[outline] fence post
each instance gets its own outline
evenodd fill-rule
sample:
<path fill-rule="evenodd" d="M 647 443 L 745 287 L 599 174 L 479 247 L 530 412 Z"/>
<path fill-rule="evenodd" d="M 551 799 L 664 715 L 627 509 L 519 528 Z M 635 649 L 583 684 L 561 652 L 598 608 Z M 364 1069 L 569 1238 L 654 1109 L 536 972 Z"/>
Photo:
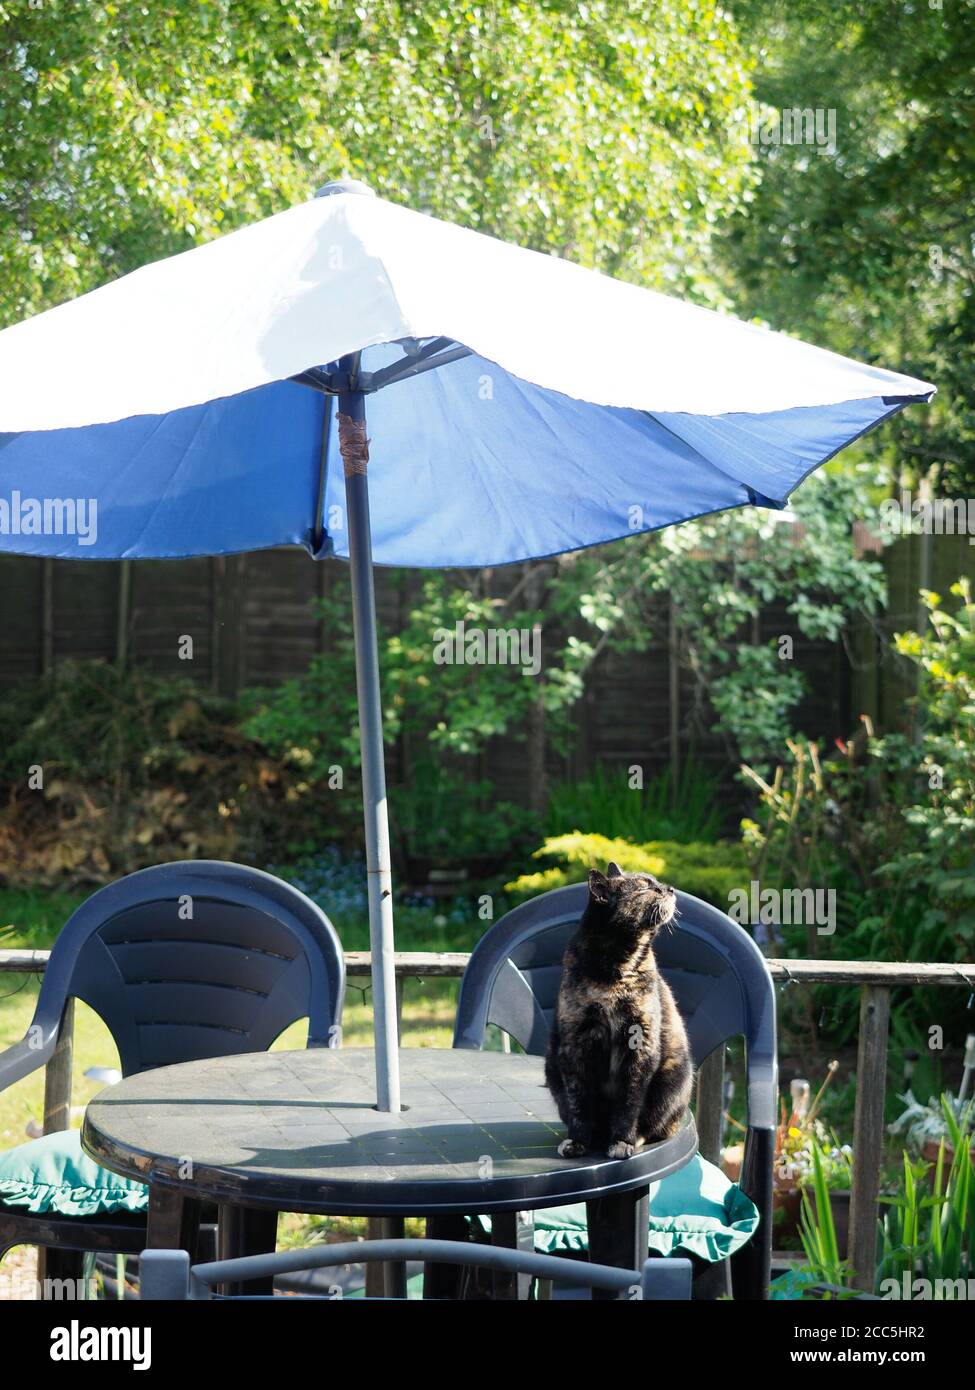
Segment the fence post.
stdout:
<path fill-rule="evenodd" d="M 46 675 L 53 669 L 54 659 L 54 559 L 44 558 L 42 562 L 41 587 L 41 673 Z"/>
<path fill-rule="evenodd" d="M 232 698 L 236 696 L 244 682 L 245 654 L 245 555 L 235 555 L 227 557 L 216 557 L 212 563 L 214 606 L 214 620 L 211 625 L 211 639 L 214 648 L 211 659 L 214 685 L 219 694 Z"/>
<path fill-rule="evenodd" d="M 403 974 L 397 973 L 395 981 L 396 1014 L 397 1036 L 400 1045 L 402 1046 L 403 1024 L 404 984 L 405 983 Z"/>
<path fill-rule="evenodd" d="M 880 1177 L 883 1149 L 884 1108 L 890 1002 L 890 992 L 886 986 L 861 985 L 853 1145 L 853 1162 L 849 1238 L 849 1259 L 854 1271 L 853 1280 L 855 1287 L 865 1292 L 874 1292 Z"/>
<path fill-rule="evenodd" d="M 671 780 L 670 801 L 672 808 L 677 806 L 681 769 L 680 724 L 680 692 L 679 635 L 675 602 L 672 592 L 668 599 L 668 740 Z"/>
<path fill-rule="evenodd" d="M 122 669 L 127 665 L 129 654 L 129 633 L 131 617 L 132 561 L 121 560 L 118 569 L 118 593 L 116 627 L 116 665 Z"/>

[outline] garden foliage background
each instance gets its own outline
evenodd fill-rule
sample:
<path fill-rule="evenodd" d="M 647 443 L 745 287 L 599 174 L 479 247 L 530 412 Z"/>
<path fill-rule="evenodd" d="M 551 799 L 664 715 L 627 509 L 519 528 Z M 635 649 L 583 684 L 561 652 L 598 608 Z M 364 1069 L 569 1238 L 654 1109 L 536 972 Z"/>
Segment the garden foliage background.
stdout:
<path fill-rule="evenodd" d="M 485 573 L 396 579 L 403 597 L 383 627 L 383 669 L 403 947 L 469 946 L 485 928 L 474 903 L 488 893 L 495 914 L 518 897 L 578 875 L 611 852 L 720 904 L 756 875 L 771 886 L 837 890 L 838 928 L 828 940 L 785 928 L 771 950 L 856 957 L 969 959 L 975 922 L 972 603 L 964 586 L 899 603 L 901 636 L 892 638 L 880 503 L 903 487 L 960 497 L 975 489 L 973 226 L 975 25 L 954 0 L 939 8 L 887 0 L 696 3 L 397 4 L 392 0 L 225 0 L 137 5 L 0 2 L 0 321 L 5 324 L 308 197 L 323 180 L 351 173 L 393 200 L 938 382 L 939 396 L 850 450 L 797 493 L 792 524 L 757 510 L 522 569 L 513 583 Z M 351 948 L 366 944 L 358 842 L 357 738 L 347 593 L 335 582 L 318 597 L 318 619 L 332 636 L 301 674 L 229 692 L 130 661 L 44 661 L 5 688 L 0 706 L 0 869 L 7 943 L 44 944 L 91 886 L 142 864 L 180 855 L 237 857 L 279 869 L 322 900 Z M 670 652 L 678 670 L 679 724 L 633 784 L 632 760 L 585 761 L 578 743 L 598 673 L 612 663 L 621 680 L 649 650 Z M 537 681 L 505 667 L 433 667 L 431 633 L 460 619 L 479 626 L 543 627 L 547 660 Z M 900 698 L 814 715 L 816 668 L 802 653 L 833 647 L 868 692 L 877 669 L 899 682 Z M 836 151 L 766 142 L 754 132 L 797 107 L 835 112 Z M 812 1000 L 791 1022 L 806 1041 L 848 1037 L 851 1011 Z M 495 777 L 499 747 L 519 747 L 530 775 L 524 796 Z M 44 765 L 41 794 L 26 770 Z"/>

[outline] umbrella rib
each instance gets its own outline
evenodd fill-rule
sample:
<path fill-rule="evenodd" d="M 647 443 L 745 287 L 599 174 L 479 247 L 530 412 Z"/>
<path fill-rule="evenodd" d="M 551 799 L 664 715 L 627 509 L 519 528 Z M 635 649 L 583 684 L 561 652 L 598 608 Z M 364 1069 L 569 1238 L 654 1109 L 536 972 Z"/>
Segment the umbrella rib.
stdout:
<path fill-rule="evenodd" d="M 327 480 L 329 440 L 331 424 L 333 398 L 331 394 L 324 394 L 324 410 L 314 517 L 312 533 L 313 554 L 317 556 L 324 541 L 325 532 L 324 523 L 324 511 Z"/>
<path fill-rule="evenodd" d="M 372 394 L 386 386 L 411 378 L 471 355 L 472 350 L 445 338 L 437 338 L 418 353 L 405 354 L 403 358 L 375 372 L 362 372 L 355 386 L 367 394 Z M 328 395 L 336 395 L 349 388 L 350 382 L 338 379 L 340 374 L 322 367 L 314 367 L 294 375 L 289 380 Z"/>
<path fill-rule="evenodd" d="M 376 372 L 364 374 L 361 381 L 361 389 L 371 394 L 388 385 L 411 378 L 471 355 L 471 350 L 458 344 L 447 350 L 434 355 L 411 359 L 407 357 Z"/>

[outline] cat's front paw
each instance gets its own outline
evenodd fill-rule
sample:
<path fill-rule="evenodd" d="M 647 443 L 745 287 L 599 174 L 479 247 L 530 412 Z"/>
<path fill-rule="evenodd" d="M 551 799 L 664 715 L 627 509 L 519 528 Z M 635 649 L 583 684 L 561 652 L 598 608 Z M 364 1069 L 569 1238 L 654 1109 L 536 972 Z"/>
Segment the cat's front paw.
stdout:
<path fill-rule="evenodd" d="M 609 1146 L 607 1150 L 607 1156 L 611 1159 L 623 1159 L 632 1157 L 637 1150 L 637 1145 L 624 1141 L 616 1141 Z"/>
<path fill-rule="evenodd" d="M 567 1138 L 560 1143 L 558 1147 L 558 1156 L 565 1158 L 573 1158 L 583 1156 L 586 1152 L 586 1147 L 580 1140 Z"/>

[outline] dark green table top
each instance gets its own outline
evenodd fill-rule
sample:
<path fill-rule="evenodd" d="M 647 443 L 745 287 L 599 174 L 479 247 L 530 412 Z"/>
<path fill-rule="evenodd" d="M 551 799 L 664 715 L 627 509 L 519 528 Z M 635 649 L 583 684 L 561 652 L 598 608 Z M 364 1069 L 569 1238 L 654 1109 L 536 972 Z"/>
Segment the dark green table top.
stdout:
<path fill-rule="evenodd" d="M 422 1215 L 528 1209 L 590 1199 L 643 1187 L 684 1165 L 696 1152 L 697 1136 L 691 1117 L 677 1136 L 618 1161 L 599 1153 L 572 1160 L 559 1158 L 556 1149 L 565 1132 L 544 1083 L 542 1058 L 490 1052 L 409 1048 L 400 1050 L 403 1111 L 392 1115 L 375 1110 L 373 1050 L 351 1048 L 245 1054 L 160 1068 L 131 1077 L 100 1093 L 88 1106 L 82 1136 L 85 1151 L 112 1171 L 208 1200 L 323 1214 Z"/>

